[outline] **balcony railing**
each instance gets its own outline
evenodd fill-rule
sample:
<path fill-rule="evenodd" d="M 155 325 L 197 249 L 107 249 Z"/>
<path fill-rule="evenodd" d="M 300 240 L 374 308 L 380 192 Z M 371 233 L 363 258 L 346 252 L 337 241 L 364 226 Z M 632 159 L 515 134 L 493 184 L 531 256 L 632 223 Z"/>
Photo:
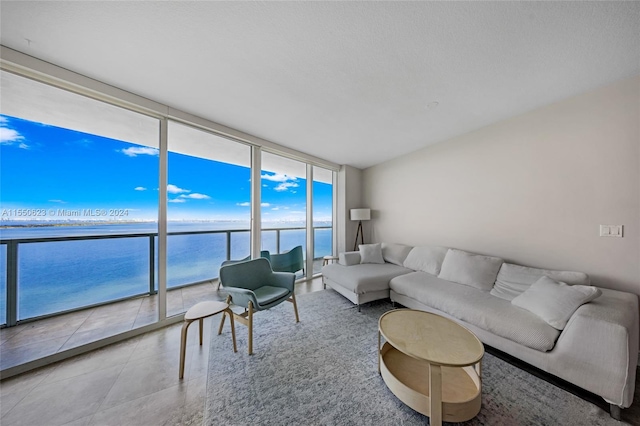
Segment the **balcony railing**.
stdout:
<path fill-rule="evenodd" d="M 34 320 L 116 302 L 157 292 L 157 233 L 128 233 L 126 234 L 0 239 L 0 273 L 0 292 L 6 292 L 5 304 L 0 299 L 0 324 L 10 327 L 24 321 Z M 248 253 L 250 231 L 246 229 L 220 230 L 169 232 L 167 242 L 167 287 L 172 289 L 198 284 L 216 279 L 220 263 L 224 260 L 247 257 Z M 282 245 L 288 249 L 300 244 L 304 247 L 305 227 L 262 229 L 263 248 L 280 254 Z M 331 234 L 331 226 L 315 226 L 314 232 L 316 243 L 320 232 Z M 331 251 L 316 250 L 315 257 L 321 257 Z M 3 247 L 6 251 L 3 257 L 1 252 Z"/>

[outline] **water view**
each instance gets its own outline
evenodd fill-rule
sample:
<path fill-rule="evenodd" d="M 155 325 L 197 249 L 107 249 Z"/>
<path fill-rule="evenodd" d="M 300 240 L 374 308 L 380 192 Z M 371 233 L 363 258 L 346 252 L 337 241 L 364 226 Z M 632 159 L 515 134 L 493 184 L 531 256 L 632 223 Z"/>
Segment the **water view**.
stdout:
<path fill-rule="evenodd" d="M 6 323 L 8 299 L 16 302 L 17 321 L 66 311 L 157 291 L 158 263 L 157 223 L 159 198 L 159 155 L 156 118 L 133 116 L 133 127 L 81 124 L 82 131 L 0 114 L 0 324 Z M 167 288 L 175 288 L 217 278 L 220 265 L 226 259 L 242 259 L 250 254 L 251 168 L 250 147 L 170 121 L 166 199 L 169 235 L 167 241 Z M 306 209 L 312 198 L 314 223 L 314 259 L 332 253 L 332 171 L 315 167 L 311 194 L 307 194 L 306 164 L 263 152 L 261 176 L 262 249 L 278 254 L 301 244 L 306 255 Z M 51 120 L 64 121 L 63 113 Z"/>

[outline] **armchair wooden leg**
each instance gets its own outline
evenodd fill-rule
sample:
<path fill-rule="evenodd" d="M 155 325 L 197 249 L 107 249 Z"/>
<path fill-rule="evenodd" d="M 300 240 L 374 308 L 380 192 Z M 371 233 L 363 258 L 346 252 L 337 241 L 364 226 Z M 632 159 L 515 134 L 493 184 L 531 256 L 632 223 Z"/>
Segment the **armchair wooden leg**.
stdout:
<path fill-rule="evenodd" d="M 252 354 L 253 338 L 253 305 L 251 301 L 249 301 L 248 306 L 248 354 L 250 355 Z"/>
<path fill-rule="evenodd" d="M 288 300 L 291 301 L 293 304 L 296 321 L 297 324 L 299 321 L 299 317 L 297 308 L 297 304 L 296 300 L 295 295 L 296 294 L 292 293 L 291 298 Z"/>
<path fill-rule="evenodd" d="M 219 336 L 222 332 L 225 320 L 225 316 L 223 313 L 219 327 L 218 334 Z M 228 295 L 226 301 L 227 304 L 229 305 L 231 301 L 231 297 L 232 296 Z M 233 329 L 233 321 L 232 323 L 232 331 Z"/>

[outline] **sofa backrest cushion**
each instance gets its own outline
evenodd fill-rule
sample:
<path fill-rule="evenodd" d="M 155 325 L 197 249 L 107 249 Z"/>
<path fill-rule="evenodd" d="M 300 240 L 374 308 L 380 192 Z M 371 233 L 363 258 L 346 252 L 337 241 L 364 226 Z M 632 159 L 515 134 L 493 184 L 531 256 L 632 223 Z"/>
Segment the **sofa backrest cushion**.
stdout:
<path fill-rule="evenodd" d="M 499 270 L 503 262 L 501 258 L 476 254 L 454 249 L 449 249 L 446 254 L 438 278 L 474 287 L 487 292 L 491 290 L 495 282 Z"/>
<path fill-rule="evenodd" d="M 385 261 L 402 267 L 407 256 L 413 247 L 401 244 L 389 243 L 382 243 L 382 255 Z"/>
<path fill-rule="evenodd" d="M 418 247 L 414 247 L 408 254 L 403 264 L 404 267 L 417 271 L 422 271 L 437 276 L 440 272 L 442 264 L 448 249 L 444 247 L 432 246 L 420 246 Z"/>
<path fill-rule="evenodd" d="M 569 285 L 565 283 L 556 281 L 544 275 L 534 283 L 523 293 L 512 300 L 511 303 L 516 306 L 525 309 L 541 318 L 550 325 L 559 330 L 563 330 L 573 314 L 580 306 L 593 300 L 602 294 L 598 287 L 579 285 Z"/>
<path fill-rule="evenodd" d="M 494 286 L 490 293 L 492 295 L 510 301 L 527 290 L 532 284 L 542 277 L 546 276 L 554 280 L 564 282 L 570 285 L 590 285 L 590 280 L 587 274 L 579 272 L 539 269 L 512 264 L 504 262 L 501 267 Z"/>

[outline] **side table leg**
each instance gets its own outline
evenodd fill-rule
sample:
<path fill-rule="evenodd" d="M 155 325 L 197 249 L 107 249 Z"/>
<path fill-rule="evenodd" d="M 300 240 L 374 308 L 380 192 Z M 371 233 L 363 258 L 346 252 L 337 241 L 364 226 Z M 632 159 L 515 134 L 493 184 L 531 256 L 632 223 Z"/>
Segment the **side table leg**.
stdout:
<path fill-rule="evenodd" d="M 236 340 L 235 329 L 234 317 L 232 316 L 234 315 L 231 309 L 227 308 L 223 313 L 223 319 L 225 315 L 229 315 L 231 329 L 233 344 L 233 348 L 234 352 L 237 352 Z"/>
<path fill-rule="evenodd" d="M 187 335 L 187 330 L 191 322 L 192 321 L 185 321 L 182 328 L 181 333 L 180 361 L 179 372 L 179 379 L 183 379 L 184 374 L 185 360 L 186 351 Z"/>
<path fill-rule="evenodd" d="M 429 368 L 430 370 L 429 388 L 430 394 L 430 426 L 442 426 L 442 384 L 441 367 L 439 366 L 430 364 Z"/>

